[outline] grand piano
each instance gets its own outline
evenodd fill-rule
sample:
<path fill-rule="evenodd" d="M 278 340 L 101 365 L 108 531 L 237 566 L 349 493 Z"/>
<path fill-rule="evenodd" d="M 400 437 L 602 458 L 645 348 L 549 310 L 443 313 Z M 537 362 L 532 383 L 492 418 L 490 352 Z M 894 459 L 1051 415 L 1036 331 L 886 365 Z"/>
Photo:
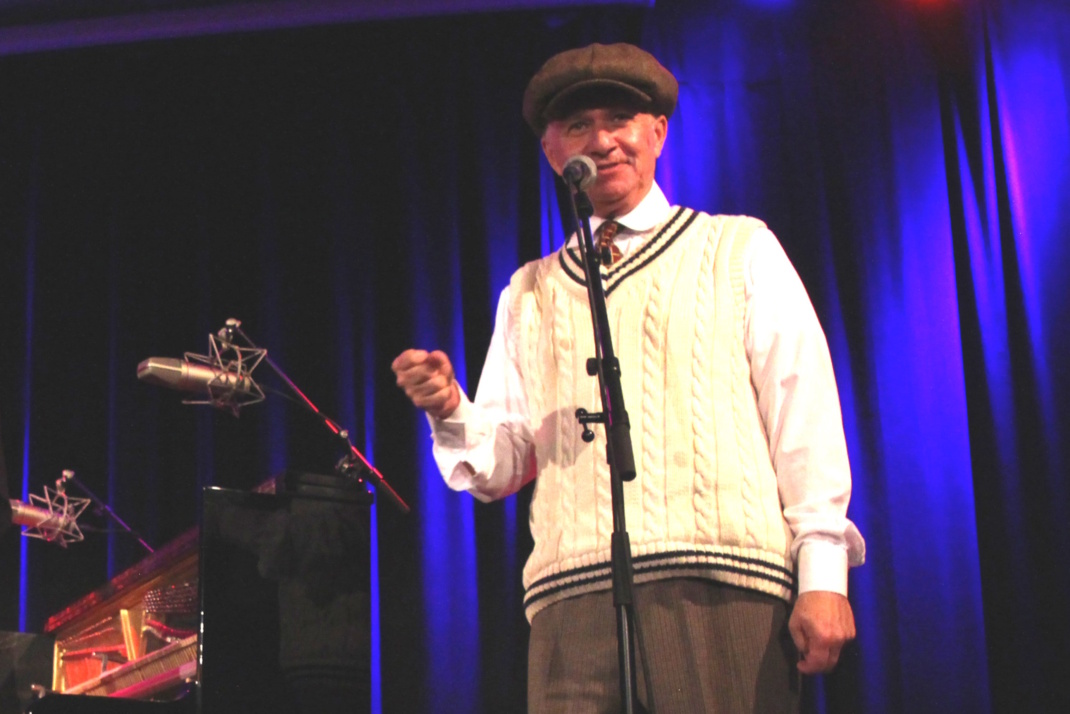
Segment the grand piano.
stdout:
<path fill-rule="evenodd" d="M 32 703 L 27 714 L 290 714 L 294 712 L 370 712 L 370 494 L 362 482 L 339 476 L 289 472 L 253 493 L 212 487 L 204 489 L 201 524 L 48 620 L 45 630 L 56 637 L 52 693 Z"/>

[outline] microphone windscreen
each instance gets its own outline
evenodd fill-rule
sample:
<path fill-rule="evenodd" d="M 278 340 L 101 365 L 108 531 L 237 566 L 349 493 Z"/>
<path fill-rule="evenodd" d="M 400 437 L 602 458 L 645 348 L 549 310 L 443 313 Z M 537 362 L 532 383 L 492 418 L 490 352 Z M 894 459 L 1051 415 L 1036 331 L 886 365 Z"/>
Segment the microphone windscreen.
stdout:
<path fill-rule="evenodd" d="M 584 190 L 594 182 L 597 176 L 597 169 L 595 164 L 592 159 L 585 155 L 579 154 L 568 159 L 561 174 L 568 184 L 575 186 L 580 190 Z"/>

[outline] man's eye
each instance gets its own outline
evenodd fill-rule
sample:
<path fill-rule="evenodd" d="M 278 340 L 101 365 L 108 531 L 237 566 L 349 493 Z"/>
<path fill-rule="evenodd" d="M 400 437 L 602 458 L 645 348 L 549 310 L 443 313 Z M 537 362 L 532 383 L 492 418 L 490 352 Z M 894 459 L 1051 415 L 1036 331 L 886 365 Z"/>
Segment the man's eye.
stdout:
<path fill-rule="evenodd" d="M 588 124 L 586 121 L 577 121 L 570 124 L 568 128 L 569 132 L 574 133 L 582 132 L 587 128 Z"/>

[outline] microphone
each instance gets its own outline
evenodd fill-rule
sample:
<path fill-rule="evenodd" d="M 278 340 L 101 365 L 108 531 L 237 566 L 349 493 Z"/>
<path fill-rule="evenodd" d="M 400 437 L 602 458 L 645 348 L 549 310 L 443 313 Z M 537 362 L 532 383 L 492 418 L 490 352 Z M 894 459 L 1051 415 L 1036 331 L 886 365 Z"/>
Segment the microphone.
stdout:
<path fill-rule="evenodd" d="M 235 394 L 262 396 L 259 388 L 248 374 L 235 373 L 222 368 L 204 364 L 197 364 L 174 358 L 151 357 L 142 361 L 137 368 L 137 378 L 142 381 L 154 385 L 185 392 L 204 393 L 214 397 L 220 392 Z"/>
<path fill-rule="evenodd" d="M 39 507 L 14 499 L 9 499 L 12 515 L 12 522 L 17 525 L 33 528 L 41 528 L 47 531 L 59 532 L 70 529 L 76 525 L 74 519 L 64 512 L 52 512 L 44 508 Z M 45 537 L 45 539 L 51 541 L 54 537 Z"/>
<path fill-rule="evenodd" d="M 594 182 L 597 176 L 597 169 L 595 163 L 585 155 L 579 154 L 568 159 L 562 171 L 562 177 L 569 186 L 577 190 L 584 190 Z"/>
<path fill-rule="evenodd" d="M 208 398 L 183 400 L 187 404 L 203 404 L 226 410 L 237 418 L 241 407 L 257 403 L 265 399 L 264 392 L 252 378 L 251 373 L 268 352 L 251 344 L 244 346 L 234 343 L 235 334 L 247 341 L 240 329 L 241 322 L 232 318 L 227 320 L 225 327 L 216 334 L 209 334 L 209 355 L 199 355 L 186 352 L 183 359 L 151 357 L 144 360 L 137 366 L 137 376 L 140 381 L 174 390 L 194 393 Z"/>
<path fill-rule="evenodd" d="M 50 489 L 46 485 L 43 497 L 30 494 L 31 504 L 9 498 L 13 523 L 24 527 L 22 534 L 27 537 L 37 538 L 66 547 L 69 543 L 83 541 L 84 537 L 77 523 L 78 518 L 89 504 L 90 499 L 69 497 L 66 493 Z"/>

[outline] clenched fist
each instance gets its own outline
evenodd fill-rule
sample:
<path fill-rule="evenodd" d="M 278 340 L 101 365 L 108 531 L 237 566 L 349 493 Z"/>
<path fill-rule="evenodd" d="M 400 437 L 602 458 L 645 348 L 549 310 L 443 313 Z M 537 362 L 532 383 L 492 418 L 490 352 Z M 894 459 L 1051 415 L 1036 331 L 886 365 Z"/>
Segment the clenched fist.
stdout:
<path fill-rule="evenodd" d="M 449 357 L 443 351 L 428 351 L 411 349 L 403 352 L 394 360 L 391 367 L 397 377 L 397 384 L 415 405 L 434 417 L 444 419 L 451 415 L 460 404 L 460 392 Z"/>
<path fill-rule="evenodd" d="M 799 594 L 789 621 L 789 631 L 800 654 L 798 669 L 802 674 L 817 674 L 831 671 L 837 664 L 842 648 L 856 636 L 853 614 L 848 598 L 838 593 L 817 591 Z"/>

